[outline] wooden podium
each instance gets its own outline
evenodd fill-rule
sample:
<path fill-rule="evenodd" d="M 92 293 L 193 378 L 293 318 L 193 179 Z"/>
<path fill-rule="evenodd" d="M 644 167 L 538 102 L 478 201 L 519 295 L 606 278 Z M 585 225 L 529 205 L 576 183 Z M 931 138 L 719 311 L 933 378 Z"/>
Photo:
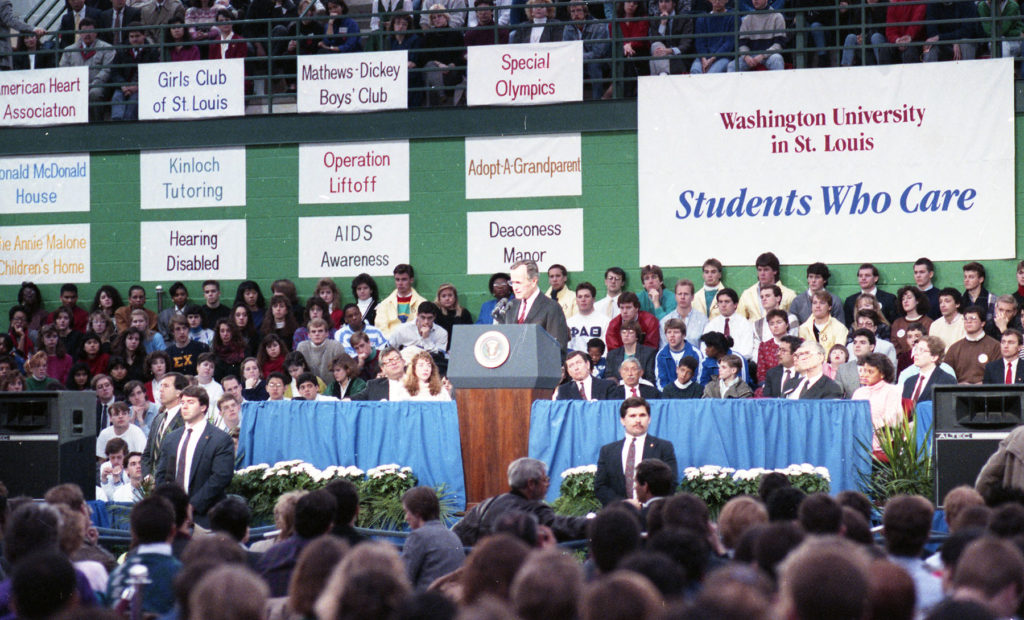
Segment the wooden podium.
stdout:
<path fill-rule="evenodd" d="M 559 344 L 539 325 L 458 325 L 454 327 L 448 376 L 455 388 L 467 500 L 467 508 L 493 495 L 508 492 L 507 467 L 515 459 L 528 455 L 528 448 L 531 406 L 534 400 L 549 399 L 561 376 L 561 357 Z"/>

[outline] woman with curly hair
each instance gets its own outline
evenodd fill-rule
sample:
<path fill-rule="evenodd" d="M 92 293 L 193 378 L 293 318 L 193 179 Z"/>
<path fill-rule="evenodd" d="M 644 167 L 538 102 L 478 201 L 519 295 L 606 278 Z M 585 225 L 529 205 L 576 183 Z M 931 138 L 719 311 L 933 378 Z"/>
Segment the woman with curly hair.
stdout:
<path fill-rule="evenodd" d="M 423 351 L 415 355 L 407 367 L 406 373 L 402 383 L 404 393 L 392 396 L 391 400 L 414 400 L 437 401 L 451 401 L 451 395 L 442 383 L 436 363 L 430 353 Z"/>

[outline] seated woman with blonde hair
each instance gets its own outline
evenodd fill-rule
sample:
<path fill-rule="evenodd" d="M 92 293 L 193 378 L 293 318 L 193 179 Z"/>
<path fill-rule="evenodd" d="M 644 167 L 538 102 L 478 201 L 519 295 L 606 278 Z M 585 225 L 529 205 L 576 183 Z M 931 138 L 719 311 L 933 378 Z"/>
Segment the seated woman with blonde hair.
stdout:
<path fill-rule="evenodd" d="M 443 385 L 437 366 L 430 353 L 423 351 L 416 354 L 408 365 L 405 376 L 401 384 L 403 388 L 402 393 L 392 394 L 390 400 L 451 401 L 450 391 Z"/>

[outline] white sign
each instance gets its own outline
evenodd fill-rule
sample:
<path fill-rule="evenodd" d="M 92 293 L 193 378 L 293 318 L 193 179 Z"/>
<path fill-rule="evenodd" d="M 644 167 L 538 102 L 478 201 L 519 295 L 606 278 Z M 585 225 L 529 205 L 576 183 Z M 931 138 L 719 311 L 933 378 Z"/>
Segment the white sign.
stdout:
<path fill-rule="evenodd" d="M 62 224 L 55 226 L 16 226 L 0 227 L 0 285 L 17 285 L 29 279 L 37 284 L 50 283 L 91 282 L 90 253 L 90 224 Z"/>
<path fill-rule="evenodd" d="M 3 109 L 0 126 L 52 125 L 88 122 L 88 93 L 89 85 L 88 66 L 0 72 L 0 105 Z"/>
<path fill-rule="evenodd" d="M 467 104 L 471 106 L 482 105 L 532 105 L 583 100 L 583 41 L 577 41 L 532 44 L 471 46 L 467 48 L 467 67 L 468 77 Z"/>
<path fill-rule="evenodd" d="M 246 220 L 209 220 L 154 222 L 140 222 L 141 255 L 140 260 L 140 279 L 144 281 L 163 281 L 217 279 L 246 279 Z"/>
<path fill-rule="evenodd" d="M 640 78 L 638 118 L 639 263 L 692 267 L 711 255 L 730 265 L 749 265 L 761 251 L 784 244 L 783 261 L 791 264 L 913 261 L 923 253 L 935 260 L 1005 259 L 1015 255 L 1013 60 L 995 60 L 833 69 Z M 683 164 L 674 154 L 683 148 L 694 152 Z"/>
<path fill-rule="evenodd" d="M 466 199 L 582 195 L 581 156 L 581 136 L 577 133 L 573 134 L 521 137 L 465 138 Z"/>
<path fill-rule="evenodd" d="M 556 209 L 550 210 L 474 212 L 467 213 L 467 274 L 488 274 L 507 270 L 511 264 L 519 260 L 535 260 L 542 271 L 546 271 L 551 264 L 562 264 L 570 271 L 582 271 L 584 267 L 583 209 Z"/>
<path fill-rule="evenodd" d="M 168 150 L 144 151 L 140 153 L 140 167 L 141 209 L 246 206 L 246 149 L 241 147 L 197 150 Z"/>
<path fill-rule="evenodd" d="M 299 218 L 298 229 L 299 265 L 298 272 L 300 278 L 341 277 L 351 277 L 363 273 L 378 276 L 391 275 L 396 264 L 409 263 L 409 214 L 384 215 L 312 217 Z"/>
<path fill-rule="evenodd" d="M 333 204 L 394 201 L 409 201 L 409 142 L 405 140 L 357 143 L 321 144 L 299 144 L 299 203 L 304 204 Z"/>
<path fill-rule="evenodd" d="M 244 116 L 244 58 L 234 58 L 203 61 L 192 61 L 157 63 L 143 63 L 138 66 L 139 92 L 139 120 L 162 120 Z"/>
<path fill-rule="evenodd" d="M 321 112 L 334 113 L 405 109 L 408 101 L 408 52 L 404 50 L 366 53 L 298 55 L 297 108 L 299 113 L 314 113 Z"/>
<path fill-rule="evenodd" d="M 25 156 L 13 158 L 0 158 L 0 213 L 86 212 L 90 210 L 90 158 L 88 153 L 81 154 Z"/>

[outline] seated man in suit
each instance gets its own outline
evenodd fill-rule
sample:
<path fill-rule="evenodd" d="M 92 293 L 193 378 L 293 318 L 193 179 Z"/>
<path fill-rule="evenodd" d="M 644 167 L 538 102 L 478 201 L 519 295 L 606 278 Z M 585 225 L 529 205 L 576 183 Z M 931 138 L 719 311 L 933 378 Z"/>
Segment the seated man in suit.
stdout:
<path fill-rule="evenodd" d="M 1024 369 L 1019 356 L 1024 339 L 1024 335 L 1018 330 L 1009 328 L 1002 335 L 1000 341 L 1000 350 L 1001 358 L 988 363 L 985 368 L 983 382 L 985 384 L 1024 384 Z"/>
<path fill-rule="evenodd" d="M 558 303 L 541 293 L 538 286 L 539 268 L 536 262 L 531 260 L 521 260 L 513 264 L 510 271 L 511 277 L 510 283 L 514 292 L 515 298 L 505 316 L 505 324 L 517 324 L 532 323 L 540 325 L 558 342 L 563 353 L 567 350 L 569 332 L 565 315 Z"/>
<path fill-rule="evenodd" d="M 761 396 L 768 398 L 784 398 L 797 387 L 801 378 L 794 366 L 794 354 L 803 342 L 799 337 L 786 335 L 779 339 L 778 346 L 778 358 L 779 364 L 767 370 Z"/>
<path fill-rule="evenodd" d="M 609 400 L 616 387 L 614 381 L 591 377 L 591 360 L 588 354 L 581 351 L 571 351 L 567 357 L 565 364 L 567 373 L 571 380 L 557 387 L 553 395 L 552 400 Z"/>
<path fill-rule="evenodd" d="M 896 304 L 896 296 L 891 293 L 878 289 L 877 285 L 880 275 L 878 269 L 873 264 L 865 263 L 860 266 L 857 273 L 857 279 L 860 290 L 846 298 L 843 306 L 844 316 L 849 328 L 855 321 L 855 310 L 857 298 L 862 294 L 869 294 L 874 296 L 881 306 L 883 314 L 890 323 L 897 319 Z"/>
<path fill-rule="evenodd" d="M 160 461 L 155 472 L 156 484 L 172 481 L 182 486 L 188 494 L 190 503 L 193 507 L 196 522 L 207 528 L 208 521 L 206 517 L 208 510 L 225 497 L 225 490 L 231 481 L 234 473 L 234 443 L 227 433 L 206 422 L 209 400 L 206 390 L 197 386 L 190 386 L 181 391 L 181 406 L 180 413 L 185 425 L 166 436 L 161 447 Z"/>
<path fill-rule="evenodd" d="M 842 387 L 823 374 L 823 364 L 825 360 L 825 351 L 820 344 L 811 340 L 805 340 L 797 350 L 794 356 L 797 369 L 801 374 L 802 378 L 799 384 L 786 398 L 793 399 L 837 399 L 842 398 Z"/>
<path fill-rule="evenodd" d="M 679 479 L 675 454 L 672 443 L 647 434 L 650 423 L 650 405 L 645 399 L 633 397 L 625 399 L 620 408 L 620 421 L 625 431 L 625 439 L 604 445 L 600 450 L 594 485 L 596 498 L 604 505 L 623 499 L 638 500 L 635 476 L 636 468 L 643 460 L 655 458 L 661 460 L 673 470 L 673 480 Z"/>
<path fill-rule="evenodd" d="M 876 346 L 877 340 L 875 335 L 871 330 L 862 328 L 853 330 L 852 340 L 848 348 L 851 353 L 849 361 L 839 366 L 834 380 L 839 384 L 843 391 L 843 398 L 850 399 L 855 391 L 861 387 L 860 378 L 858 368 L 861 359 L 870 354 L 876 352 Z"/>
<path fill-rule="evenodd" d="M 400 352 L 396 349 L 386 348 L 379 356 L 382 371 L 385 376 L 367 381 L 365 389 L 346 400 L 361 401 L 369 401 L 390 400 L 391 384 L 401 382 L 405 373 L 405 362 Z"/>
<path fill-rule="evenodd" d="M 648 399 L 660 399 L 660 392 L 648 381 L 642 381 L 644 371 L 639 361 L 635 358 L 628 358 L 622 362 L 619 368 L 619 372 L 621 379 L 620 385 L 612 390 L 610 399 L 615 400 L 624 399 L 630 397 L 640 397 Z"/>
<path fill-rule="evenodd" d="M 951 375 L 938 367 L 944 354 L 945 344 L 941 339 L 935 336 L 927 336 L 918 341 L 915 345 L 913 351 L 914 363 L 918 370 L 918 377 L 912 381 L 905 381 L 903 385 L 903 398 L 911 400 L 915 403 L 931 401 L 933 397 L 933 389 L 935 385 L 953 385 L 957 383 L 956 379 Z"/>

